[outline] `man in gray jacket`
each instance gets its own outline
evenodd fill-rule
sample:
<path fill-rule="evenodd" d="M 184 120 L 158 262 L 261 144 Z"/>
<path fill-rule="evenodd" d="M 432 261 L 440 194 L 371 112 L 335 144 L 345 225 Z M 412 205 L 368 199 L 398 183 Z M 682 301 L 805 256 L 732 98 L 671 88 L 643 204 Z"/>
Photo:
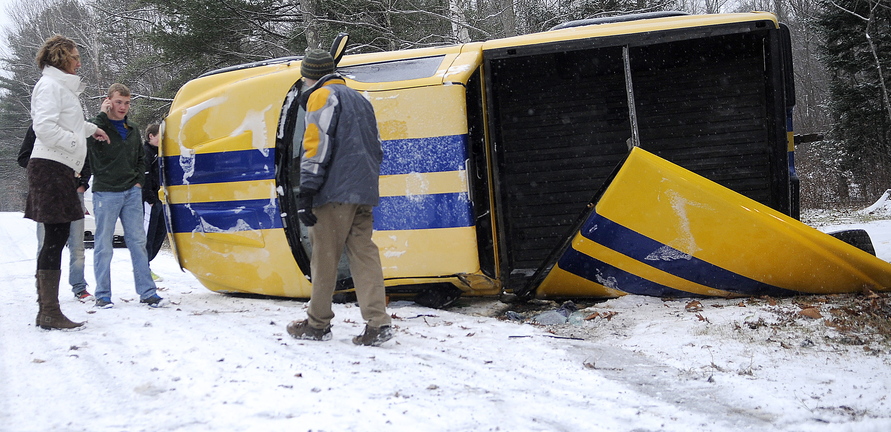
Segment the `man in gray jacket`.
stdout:
<path fill-rule="evenodd" d="M 366 323 L 364 333 L 353 338 L 354 344 L 377 346 L 392 338 L 391 317 L 387 314 L 383 275 L 378 248 L 372 239 L 373 216 L 371 209 L 379 203 L 379 175 L 383 154 L 372 104 L 361 95 L 346 86 L 344 79 L 334 73 L 334 61 L 328 52 L 310 48 L 302 61 L 301 70 L 307 90 L 300 101 L 306 110 L 306 124 L 301 162 L 299 207 L 298 217 L 308 227 L 312 248 L 311 266 L 312 288 L 307 320 L 291 322 L 287 327 L 288 334 L 298 339 L 331 340 L 332 299 L 337 279 L 337 266 L 342 253 L 346 250 L 362 316 Z"/>

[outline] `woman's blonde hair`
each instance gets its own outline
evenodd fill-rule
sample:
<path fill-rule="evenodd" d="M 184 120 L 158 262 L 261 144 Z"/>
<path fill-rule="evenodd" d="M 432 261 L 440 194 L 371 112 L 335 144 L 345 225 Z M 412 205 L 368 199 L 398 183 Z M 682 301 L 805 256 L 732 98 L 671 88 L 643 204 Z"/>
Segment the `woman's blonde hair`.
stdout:
<path fill-rule="evenodd" d="M 73 57 L 73 53 L 76 48 L 75 42 L 61 35 L 54 35 L 45 41 L 43 45 L 39 50 L 36 57 L 37 66 L 42 70 L 47 66 L 52 66 L 61 70 L 65 70 L 68 64 Z"/>

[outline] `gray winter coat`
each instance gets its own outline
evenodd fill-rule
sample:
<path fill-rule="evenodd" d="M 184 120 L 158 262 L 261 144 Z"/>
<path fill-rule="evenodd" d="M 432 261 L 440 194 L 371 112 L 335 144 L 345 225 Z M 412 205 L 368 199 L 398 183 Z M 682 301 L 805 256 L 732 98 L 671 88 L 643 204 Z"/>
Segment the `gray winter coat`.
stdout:
<path fill-rule="evenodd" d="M 322 78 L 314 87 L 306 100 L 306 127 L 303 144 L 304 150 L 301 160 L 301 191 L 318 191 L 312 203 L 317 207 L 329 202 L 377 206 L 379 202 L 379 176 L 383 153 L 372 104 L 358 92 L 347 87 L 343 79 L 335 74 Z"/>

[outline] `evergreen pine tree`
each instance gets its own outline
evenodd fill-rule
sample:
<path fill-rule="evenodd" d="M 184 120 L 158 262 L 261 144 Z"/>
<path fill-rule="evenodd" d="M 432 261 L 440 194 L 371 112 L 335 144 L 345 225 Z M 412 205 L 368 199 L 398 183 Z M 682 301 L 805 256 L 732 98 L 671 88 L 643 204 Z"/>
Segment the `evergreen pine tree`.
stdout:
<path fill-rule="evenodd" d="M 815 22 L 825 41 L 822 58 L 830 74 L 830 108 L 834 123 L 829 137 L 841 152 L 841 168 L 850 175 L 852 183 L 857 186 L 852 192 L 861 195 L 850 197 L 869 201 L 891 186 L 891 109 L 888 105 L 888 93 L 891 76 L 891 3 L 887 0 L 822 0 L 822 11 Z"/>

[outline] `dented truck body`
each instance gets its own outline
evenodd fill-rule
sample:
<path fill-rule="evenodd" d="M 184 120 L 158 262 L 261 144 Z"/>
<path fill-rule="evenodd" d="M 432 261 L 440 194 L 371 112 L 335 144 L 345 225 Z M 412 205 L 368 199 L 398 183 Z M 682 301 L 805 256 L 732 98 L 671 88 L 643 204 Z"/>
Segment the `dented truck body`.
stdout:
<path fill-rule="evenodd" d="M 375 208 L 374 239 L 380 249 L 387 290 L 392 294 L 419 295 L 440 304 L 463 295 L 493 295 L 508 291 L 542 297 L 595 297 L 650 292 L 615 285 L 588 263 L 570 277 L 558 263 L 567 252 L 594 253 L 571 245 L 607 188 L 616 186 L 616 174 L 637 149 L 793 221 L 797 218 L 797 192 L 790 120 L 794 97 L 787 31 L 768 13 L 660 16 L 619 22 L 589 22 L 537 34 L 448 47 L 343 56 L 337 71 L 375 106 L 384 152 L 380 181 L 381 203 Z M 164 121 L 161 143 L 163 195 L 173 248 L 180 263 L 210 290 L 308 298 L 311 291 L 307 232 L 296 216 L 303 117 L 296 97 L 302 92 L 299 56 L 234 67 L 204 75 L 183 86 Z M 707 285 L 691 290 L 660 290 L 657 295 L 746 295 Z M 665 238 L 656 242 L 692 258 L 698 251 L 684 249 L 683 243 Z M 341 291 L 353 288 L 346 261 L 339 276 Z M 732 223 L 719 212 L 707 225 Z M 710 266 L 728 271 L 726 262 L 711 262 Z M 636 187 L 657 190 L 657 185 L 642 183 Z M 795 287 L 777 287 L 783 292 L 797 292 Z M 638 274 L 627 283 L 642 283 Z M 613 212 L 625 205 L 610 203 Z M 849 288 L 825 287 L 830 292 Z"/>

